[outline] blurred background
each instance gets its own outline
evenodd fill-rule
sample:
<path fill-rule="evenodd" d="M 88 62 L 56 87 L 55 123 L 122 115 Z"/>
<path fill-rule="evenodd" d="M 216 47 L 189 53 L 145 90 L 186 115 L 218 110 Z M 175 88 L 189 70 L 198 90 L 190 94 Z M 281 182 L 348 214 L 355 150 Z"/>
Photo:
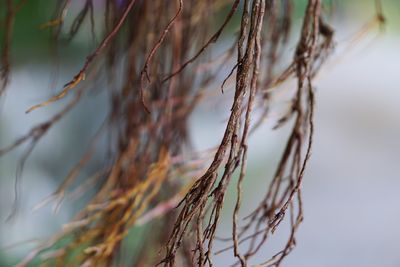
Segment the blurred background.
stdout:
<path fill-rule="evenodd" d="M 316 79 L 316 106 L 315 136 L 312 157 L 306 173 L 303 189 L 305 219 L 297 235 L 297 247 L 283 263 L 287 267 L 379 266 L 400 267 L 399 241 L 400 237 L 400 123 L 399 119 L 400 109 L 400 34 L 400 1 L 383 0 L 383 9 L 388 22 L 384 28 L 374 27 L 364 34 L 360 34 L 374 15 L 374 1 L 353 0 L 349 1 L 335 1 L 335 13 L 327 20 L 335 27 L 335 51 Z M 89 91 L 89 97 L 84 97 L 76 108 L 47 133 L 38 144 L 25 164 L 21 179 L 21 210 L 14 220 L 6 222 L 14 200 L 14 183 L 19 160 L 28 147 L 23 146 L 0 158 L 0 266 L 12 266 L 29 252 L 39 240 L 50 237 L 82 207 L 81 201 L 67 199 L 57 214 L 53 212 L 51 204 L 33 212 L 34 207 L 53 192 L 87 147 L 88 141 L 105 118 L 108 111 L 108 101 L 101 78 L 97 86 Z M 29 1 L 17 16 L 12 47 L 13 70 L 10 84 L 5 97 L 0 101 L 0 148 L 4 147 L 60 110 L 61 102 L 26 115 L 26 109 L 56 93 L 63 84 L 79 70 L 83 58 L 93 50 L 94 43 L 88 36 L 88 32 L 82 31 L 69 45 L 61 45 L 59 51 L 59 65 L 55 60 L 49 40 L 48 31 L 39 29 L 40 25 L 48 21 L 54 8 L 47 0 Z M 282 151 L 288 132 L 288 126 L 273 132 L 274 123 L 268 121 L 251 137 L 249 153 L 249 174 L 245 182 L 243 216 L 249 213 L 263 197 Z M 195 111 L 190 120 L 191 139 L 196 150 L 202 150 L 215 146 L 222 136 L 231 98 L 225 93 L 220 100 L 203 102 Z M 235 187 L 233 183 L 229 192 L 219 233 L 221 237 L 230 236 L 232 211 L 235 201 Z M 277 234 L 255 259 L 254 263 L 265 261 L 276 252 L 287 236 Z M 232 251 L 216 256 L 216 266 L 228 266 L 232 261 Z M 296 7 L 295 31 L 300 25 L 301 13 L 306 1 L 298 1 Z M 134 246 L 140 244 L 140 227 L 135 236 Z M 295 48 L 295 42 L 287 47 L 291 57 Z M 227 243 L 219 242 L 215 250 L 226 247 Z M 96 160 L 86 172 L 96 169 Z M 98 163 L 104 157 L 99 154 Z M 79 1 L 72 6 L 80 7 Z M 285 225 L 277 232 L 286 230 Z M 283 100 L 276 105 L 285 105 Z"/>

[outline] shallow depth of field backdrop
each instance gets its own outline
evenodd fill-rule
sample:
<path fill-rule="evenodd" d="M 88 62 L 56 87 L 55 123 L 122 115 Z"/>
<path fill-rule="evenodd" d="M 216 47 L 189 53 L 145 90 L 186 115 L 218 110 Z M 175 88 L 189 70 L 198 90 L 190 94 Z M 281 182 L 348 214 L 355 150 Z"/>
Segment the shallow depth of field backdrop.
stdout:
<path fill-rule="evenodd" d="M 400 238 L 400 122 L 399 118 L 400 110 L 400 1 L 383 1 L 383 9 L 388 21 L 385 29 L 374 28 L 364 34 L 357 34 L 374 14 L 374 2 L 369 0 L 359 1 L 337 1 L 337 9 L 331 21 L 335 29 L 335 52 L 316 79 L 315 139 L 311 161 L 306 172 L 303 189 L 305 219 L 298 233 L 296 250 L 284 261 L 284 266 L 291 267 L 381 266 L 390 267 L 400 266 L 399 242 Z M 82 102 L 42 139 L 26 163 L 21 182 L 22 210 L 15 221 L 5 222 L 6 217 L 10 213 L 14 196 L 14 183 L 17 161 L 23 152 L 21 148 L 0 158 L 0 266 L 12 266 L 35 246 L 35 240 L 48 237 L 57 232 L 83 204 L 72 199 L 66 200 L 58 213 L 54 215 L 51 204 L 33 212 L 33 207 L 56 189 L 67 171 L 72 167 L 106 114 L 108 100 L 104 91 L 94 88 Z M 50 57 L 47 32 L 39 29 L 39 25 L 47 21 L 52 10 L 47 1 L 28 1 L 27 5 L 18 16 L 12 50 L 13 69 L 10 86 L 5 98 L 0 104 L 0 148 L 5 146 L 59 109 L 62 103 L 57 103 L 28 114 L 23 113 L 27 108 L 46 99 L 58 91 L 63 82 L 75 74 L 83 59 L 94 48 L 87 32 L 81 31 L 71 44 L 60 48 L 60 68 L 56 69 L 54 59 Z M 250 138 L 249 173 L 244 185 L 244 204 L 242 215 L 257 203 L 264 193 L 265 179 L 260 187 L 257 177 L 272 177 L 289 129 L 287 126 L 277 131 L 272 130 L 273 124 L 268 122 Z M 206 149 L 216 145 L 222 135 L 230 101 L 229 94 L 221 97 L 227 101 L 205 101 L 198 106 L 190 120 L 190 137 L 196 150 Z M 222 237 L 231 235 L 231 211 L 235 203 L 234 188 L 233 184 L 228 195 L 221 228 L 226 224 L 226 233 L 221 232 Z M 274 239 L 263 248 L 258 258 L 260 262 L 269 257 L 262 257 L 277 249 L 284 240 Z M 128 259 L 141 244 L 140 235 L 145 227 L 137 227 L 132 244 L 132 251 L 125 252 Z M 225 263 L 232 260 L 231 252 L 226 252 L 215 258 L 215 266 L 229 266 Z M 285 95 L 276 102 L 276 113 L 285 108 Z M 30 34 L 27 24 L 35 28 L 35 34 Z M 98 80 L 98 88 L 104 87 L 104 81 Z M 225 244 L 217 243 L 220 248 L 225 248 Z M 296 8 L 304 8 L 304 4 L 299 4 Z M 218 46 L 212 48 L 217 54 Z"/>

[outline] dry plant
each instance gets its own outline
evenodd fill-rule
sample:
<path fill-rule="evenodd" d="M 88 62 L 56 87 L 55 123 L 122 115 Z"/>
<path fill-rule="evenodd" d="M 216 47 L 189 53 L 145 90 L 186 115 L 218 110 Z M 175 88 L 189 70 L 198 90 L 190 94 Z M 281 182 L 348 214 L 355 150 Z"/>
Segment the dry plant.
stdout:
<path fill-rule="evenodd" d="M 261 249 L 283 220 L 287 219 L 290 225 L 289 237 L 283 248 L 258 266 L 279 266 L 296 244 L 295 234 L 303 218 L 301 187 L 307 163 L 310 157 L 314 130 L 313 121 L 315 102 L 313 80 L 332 48 L 334 31 L 326 22 L 323 13 L 330 9 L 319 0 L 308 0 L 303 14 L 301 27 L 292 27 L 293 0 L 205 0 L 201 1 L 187 0 L 104 0 L 104 16 L 105 34 L 95 50 L 85 60 L 80 70 L 62 89 L 60 93 L 28 109 L 27 113 L 64 99 L 65 94 L 74 94 L 74 99 L 49 120 L 34 127 L 31 131 L 0 151 L 0 156 L 25 143 L 29 144 L 18 166 L 16 178 L 20 177 L 25 162 L 39 140 L 80 101 L 86 90 L 100 75 L 107 74 L 107 87 L 111 107 L 107 119 L 93 138 L 87 151 L 70 171 L 57 191 L 40 205 L 55 201 L 58 206 L 66 195 L 84 192 L 92 188 L 98 188 L 95 195 L 81 212 L 55 236 L 39 245 L 18 266 L 27 266 L 34 260 L 39 259 L 43 266 L 112 266 L 116 263 L 122 242 L 131 228 L 148 223 L 155 218 L 162 221 L 163 226 L 150 232 L 131 266 L 213 266 L 213 247 L 227 190 L 234 174 L 238 173 L 236 204 L 232 216 L 232 235 L 223 251 L 232 251 L 237 265 L 248 266 L 250 259 Z M 246 173 L 249 135 L 268 117 L 274 91 L 284 89 L 277 86 L 291 79 L 296 81 L 288 111 L 278 121 L 276 128 L 290 122 L 293 126 L 275 173 L 259 206 L 242 221 L 239 216 L 242 200 L 242 186 Z M 218 147 L 202 154 L 194 151 L 190 157 L 185 151 L 190 150 L 187 121 L 194 108 L 203 100 L 211 97 L 217 100 L 220 89 L 217 85 L 222 68 L 230 65 L 231 71 L 222 84 L 222 89 L 232 79 L 234 91 L 229 117 L 223 137 Z M 82 9 L 76 14 L 68 14 L 72 0 L 57 1 L 54 18 L 40 27 L 44 30 L 51 30 L 55 46 L 59 42 L 66 16 L 75 16 L 67 34 L 67 40 L 72 40 L 86 23 L 95 37 L 94 0 L 82 0 Z M 6 0 L 4 5 L 5 19 L 1 60 L 2 64 L 0 94 L 4 93 L 10 78 L 10 48 L 15 17 L 26 1 Z M 104 135 L 108 136 L 110 151 L 108 162 L 77 188 L 70 188 L 83 169 L 92 160 L 98 140 Z M 282 56 L 291 53 L 288 44 L 292 28 L 296 30 L 297 45 L 291 60 L 284 69 Z M 210 51 L 217 43 L 228 43 L 220 38 L 224 34 L 233 42 L 220 57 L 212 58 Z M 240 20 L 240 28 L 237 33 L 232 33 L 228 26 Z M 377 15 L 373 23 L 384 21 L 378 1 Z M 224 16 L 219 25 L 211 18 L 217 15 Z M 14 214 L 18 209 L 18 189 L 15 198 Z M 252 123 L 255 109 L 262 115 Z"/>

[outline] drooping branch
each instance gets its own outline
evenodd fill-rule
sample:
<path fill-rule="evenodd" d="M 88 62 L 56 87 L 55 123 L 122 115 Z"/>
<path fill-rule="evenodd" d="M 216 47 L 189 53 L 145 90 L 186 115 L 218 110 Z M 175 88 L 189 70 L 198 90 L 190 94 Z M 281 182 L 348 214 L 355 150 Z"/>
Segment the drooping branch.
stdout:
<path fill-rule="evenodd" d="M 4 40 L 3 46 L 1 50 L 1 54 L 0 83 L 0 98 L 5 91 L 10 79 L 10 70 L 11 66 L 10 57 L 11 43 L 12 39 L 13 27 L 15 16 L 15 12 L 12 0 L 5 0 L 6 8 L 6 16 L 4 36 Z"/>
<path fill-rule="evenodd" d="M 83 155 L 77 156 L 76 165 L 69 170 L 57 190 L 37 208 L 58 199 L 57 208 L 64 196 L 77 196 L 90 192 L 91 196 L 85 206 L 60 232 L 34 249 L 18 266 L 26 266 L 36 259 L 48 265 L 62 266 L 66 262 L 75 266 L 111 266 L 119 261 L 124 241 L 132 228 L 139 226 L 151 228 L 149 232 L 144 231 L 143 247 L 130 264 L 136 266 L 151 266 L 159 263 L 166 267 L 179 266 L 212 266 L 217 235 L 227 192 L 237 174 L 235 206 L 232 212 L 232 230 L 227 247 L 216 253 L 232 250 L 235 265 L 248 266 L 253 256 L 257 254 L 284 220 L 290 224 L 289 236 L 283 247 L 260 266 L 279 266 L 295 246 L 296 233 L 303 219 L 303 212 L 301 188 L 313 145 L 315 101 L 313 81 L 332 49 L 334 31 L 325 19 L 322 0 L 308 0 L 294 56 L 285 66 L 282 55 L 290 53 L 291 31 L 297 30 L 292 21 L 295 6 L 292 0 L 273 1 L 267 0 L 183 0 L 165 1 L 105 0 L 104 11 L 105 33 L 98 47 L 87 56 L 79 71 L 60 93 L 31 108 L 27 112 L 60 100 L 71 91 L 78 89 L 74 99 L 61 111 L 0 151 L 0 156 L 23 144 L 29 144 L 17 168 L 16 188 L 20 183 L 24 163 L 40 139 L 81 100 L 86 85 L 94 85 L 98 77 L 108 77 L 106 89 L 109 94 L 109 108 L 106 120 Z M 290 122 L 292 128 L 274 174 L 258 207 L 243 220 L 240 216 L 244 195 L 243 188 L 247 175 L 248 142 L 252 134 L 267 119 L 271 119 L 269 112 L 275 104 L 273 94 L 286 90 L 281 86 L 294 78 L 296 85 L 291 87 L 288 110 L 277 118 L 275 130 Z M 219 101 L 223 97 L 232 97 L 229 115 L 222 138 L 216 147 L 200 153 L 191 147 L 188 123 L 192 111 L 204 101 Z M 71 0 L 59 1 L 52 20 L 42 26 L 52 28 L 54 46 L 63 38 L 69 41 L 77 37 L 88 17 L 91 38 L 96 39 L 95 17 L 97 10 L 96 1 L 86 0 L 71 20 L 70 28 L 64 31 L 66 15 L 70 16 Z M 2 93 L 8 83 L 11 63 L 10 53 L 13 20 L 21 5 L 13 7 L 11 1 L 6 0 L 5 34 L 2 50 Z M 107 159 L 79 185 L 73 184 L 93 160 L 99 137 L 106 139 Z M 374 22 L 384 21 L 380 1 L 376 1 L 377 14 Z M 211 52 L 217 46 L 226 49 L 216 58 Z M 219 86 L 220 72 L 228 68 L 227 76 Z M 217 15 L 222 16 L 222 22 L 217 26 L 211 18 Z M 235 38 L 234 43 L 222 38 L 222 33 Z M 225 85 L 234 94 L 220 94 Z M 238 36 L 233 29 L 240 22 Z M 165 254 L 157 255 L 153 252 L 163 250 Z M 16 204 L 20 192 L 16 191 Z M 78 86 L 86 79 L 84 86 Z"/>
<path fill-rule="evenodd" d="M 57 95 L 52 97 L 48 100 L 39 104 L 33 106 L 26 111 L 26 114 L 36 109 L 47 105 L 57 101 L 65 96 L 69 91 L 77 86 L 81 81 L 85 80 L 86 72 L 90 65 L 94 60 L 104 49 L 108 44 L 117 34 L 128 16 L 136 1 L 137 0 L 131 0 L 127 6 L 124 12 L 119 20 L 115 26 L 112 30 L 103 40 L 100 44 L 95 50 L 94 52 L 87 56 L 86 60 L 83 66 L 78 73 L 74 76 L 72 80 L 65 84 L 62 91 Z"/>

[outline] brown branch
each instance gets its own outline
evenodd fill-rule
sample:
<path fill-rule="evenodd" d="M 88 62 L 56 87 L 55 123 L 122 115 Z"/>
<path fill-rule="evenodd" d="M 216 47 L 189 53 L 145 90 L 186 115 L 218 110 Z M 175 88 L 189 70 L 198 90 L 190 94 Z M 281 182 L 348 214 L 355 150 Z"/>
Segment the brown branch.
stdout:
<path fill-rule="evenodd" d="M 240 0 L 235 0 L 229 12 L 221 26 L 211 37 L 198 51 L 194 56 L 189 59 L 184 63 L 176 70 L 162 80 L 163 83 L 167 81 L 172 78 L 172 77 L 177 75 L 185 69 L 188 65 L 192 63 L 206 50 L 209 45 L 216 42 L 226 26 L 233 16 L 238 7 Z"/>
<path fill-rule="evenodd" d="M 5 23 L 4 42 L 1 53 L 1 58 L 0 79 L 0 97 L 4 93 L 9 82 L 10 76 L 10 53 L 12 37 L 13 28 L 15 13 L 12 0 L 6 0 L 6 19 Z"/>
<path fill-rule="evenodd" d="M 83 66 L 79 72 L 75 75 L 73 79 L 64 86 L 62 92 L 46 101 L 31 107 L 25 112 L 28 113 L 37 108 L 45 106 L 58 100 L 62 98 L 72 89 L 76 86 L 83 80 L 85 79 L 86 74 L 85 74 L 88 68 L 93 61 L 102 51 L 108 44 L 117 34 L 121 28 L 131 10 L 135 4 L 136 0 L 131 0 L 125 10 L 121 17 L 110 33 L 107 35 L 93 53 L 87 56 L 86 60 Z"/>
<path fill-rule="evenodd" d="M 179 6 L 178 10 L 174 16 L 169 22 L 163 31 L 159 39 L 153 47 L 150 52 L 146 59 L 145 63 L 141 71 L 140 88 L 140 94 L 142 103 L 145 109 L 149 114 L 151 112 L 150 111 L 145 102 L 144 91 L 144 85 L 146 77 L 149 83 L 150 81 L 150 77 L 148 72 L 149 64 L 150 64 L 152 59 L 162 44 L 164 40 L 170 29 L 178 18 L 181 13 L 183 9 L 183 0 L 179 0 Z"/>

